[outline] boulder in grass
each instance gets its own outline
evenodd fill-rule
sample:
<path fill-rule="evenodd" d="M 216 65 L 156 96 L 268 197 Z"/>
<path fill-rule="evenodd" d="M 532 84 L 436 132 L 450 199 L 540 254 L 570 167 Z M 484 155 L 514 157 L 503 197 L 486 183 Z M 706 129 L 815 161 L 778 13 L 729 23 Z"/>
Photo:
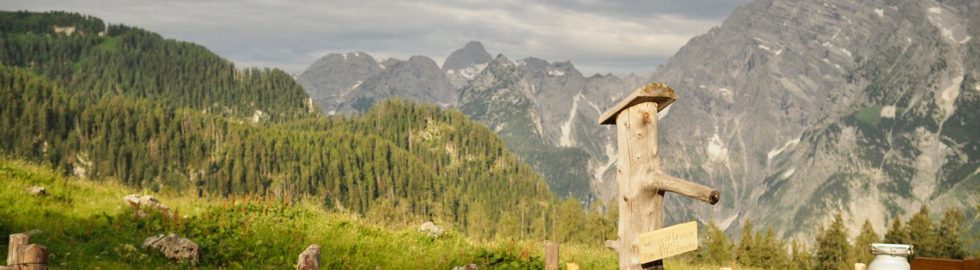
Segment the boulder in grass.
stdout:
<path fill-rule="evenodd" d="M 444 230 L 433 223 L 433 222 L 429 221 L 422 224 L 421 225 L 418 230 L 421 234 L 422 233 L 431 238 L 436 238 L 440 236 L 444 233 Z"/>
<path fill-rule="evenodd" d="M 135 210 L 138 217 L 144 217 L 148 214 L 143 210 L 153 210 L 158 211 L 168 217 L 171 213 L 169 208 L 157 199 L 150 195 L 145 195 L 131 194 L 126 196 L 122 199 Z"/>
<path fill-rule="evenodd" d="M 311 245 L 299 255 L 297 265 L 297 270 L 319 270 L 320 252 L 320 247 L 317 245 Z"/>
<path fill-rule="evenodd" d="M 145 240 L 142 246 L 145 249 L 152 249 L 160 252 L 166 257 L 181 262 L 186 261 L 195 266 L 199 259 L 199 248 L 197 244 L 190 240 L 185 238 L 182 238 L 174 234 L 161 234 L 159 235 L 150 237 Z"/>
<path fill-rule="evenodd" d="M 27 189 L 30 195 L 39 196 L 43 196 L 47 194 L 46 189 L 46 188 L 39 186 L 33 186 Z"/>

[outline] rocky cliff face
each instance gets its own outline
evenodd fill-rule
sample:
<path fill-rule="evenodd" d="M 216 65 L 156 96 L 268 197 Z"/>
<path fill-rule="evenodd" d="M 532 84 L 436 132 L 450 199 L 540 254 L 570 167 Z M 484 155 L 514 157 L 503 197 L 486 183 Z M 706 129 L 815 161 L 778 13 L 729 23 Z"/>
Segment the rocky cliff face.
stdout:
<path fill-rule="evenodd" d="M 621 79 L 611 75 L 604 76 L 598 75 L 586 78 L 568 62 L 551 63 L 533 57 L 511 62 L 501 54 L 487 65 L 485 69 L 461 89 L 459 108 L 465 113 L 486 124 L 505 140 L 511 148 L 542 173 L 551 185 L 553 191 L 562 196 L 570 195 L 580 199 L 593 200 L 595 194 L 594 190 L 602 186 L 603 175 L 610 167 L 610 157 L 615 154 L 612 129 L 598 126 L 595 122 L 602 110 L 641 84 L 642 80 L 636 75 Z"/>
<path fill-rule="evenodd" d="M 918 210 L 924 204 L 936 209 L 973 206 L 980 200 L 980 144 L 980 91 L 978 61 L 978 34 L 980 23 L 980 7 L 975 1 L 908 1 L 893 3 L 882 1 L 803 1 L 759 0 L 737 9 L 722 26 L 692 40 L 651 77 L 677 88 L 680 99 L 662 117 L 661 155 L 665 168 L 674 174 L 719 188 L 723 195 L 721 206 L 707 207 L 673 196 L 668 217 L 676 221 L 692 218 L 719 220 L 724 227 L 749 219 L 777 228 L 786 237 L 812 233 L 819 224 L 826 224 L 834 212 L 842 211 L 854 234 L 866 218 L 881 232 L 892 218 Z"/>
<path fill-rule="evenodd" d="M 317 60 L 297 78 L 297 82 L 301 84 L 321 110 L 329 115 L 333 115 L 345 107 L 350 108 L 350 104 L 351 96 L 364 81 L 383 72 L 385 68 L 369 55 L 362 52 L 353 52 L 344 54 L 331 53 Z"/>

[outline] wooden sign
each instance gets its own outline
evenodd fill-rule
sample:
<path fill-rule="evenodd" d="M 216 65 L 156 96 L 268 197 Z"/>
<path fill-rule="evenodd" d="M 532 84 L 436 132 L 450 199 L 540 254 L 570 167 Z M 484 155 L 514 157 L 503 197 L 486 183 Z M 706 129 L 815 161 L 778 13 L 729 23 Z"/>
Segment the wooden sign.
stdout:
<path fill-rule="evenodd" d="M 680 224 L 657 230 L 640 235 L 639 242 L 639 250 L 641 261 L 648 262 L 665 258 L 696 250 L 698 246 L 697 222 L 689 222 L 688 223 Z"/>

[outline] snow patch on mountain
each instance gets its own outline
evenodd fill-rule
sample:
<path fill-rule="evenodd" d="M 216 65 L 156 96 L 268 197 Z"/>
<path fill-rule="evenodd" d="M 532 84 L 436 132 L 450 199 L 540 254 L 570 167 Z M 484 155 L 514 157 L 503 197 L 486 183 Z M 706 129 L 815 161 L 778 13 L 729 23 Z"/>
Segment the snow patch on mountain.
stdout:
<path fill-rule="evenodd" d="M 796 168 L 794 167 L 792 168 L 791 168 L 782 173 L 780 176 L 783 179 L 787 179 L 792 176 L 795 172 Z"/>
<path fill-rule="evenodd" d="M 780 148 L 771 150 L 767 154 L 767 159 L 770 160 L 777 156 L 789 148 L 793 147 L 799 143 L 800 142 L 800 138 L 796 138 L 796 139 L 791 140 L 784 143 Z"/>
<path fill-rule="evenodd" d="M 606 143 L 604 150 L 608 160 L 605 164 L 594 169 L 593 174 L 594 180 L 599 182 L 603 181 L 603 176 L 609 168 L 610 169 L 616 162 L 616 150 L 614 146 L 612 141 Z"/>
<path fill-rule="evenodd" d="M 475 78 L 481 72 L 487 67 L 487 64 L 478 64 L 463 69 L 455 70 L 447 70 L 446 73 L 449 77 L 455 76 L 459 76 L 467 80 L 471 80 Z"/>
<path fill-rule="evenodd" d="M 572 136 L 572 125 L 575 118 L 577 114 L 577 109 L 578 103 L 583 96 L 582 96 L 581 92 L 574 97 L 572 107 L 569 113 L 569 116 L 566 122 L 562 125 L 561 130 L 561 135 L 559 145 L 565 147 L 570 147 L 574 144 L 574 139 Z"/>
<path fill-rule="evenodd" d="M 728 158 L 728 150 L 725 144 L 720 137 L 716 132 L 713 136 L 708 142 L 706 149 L 708 156 L 711 161 L 723 162 L 727 162 Z"/>
<path fill-rule="evenodd" d="M 880 117 L 883 118 L 895 118 L 896 111 L 896 107 L 893 105 L 888 105 L 890 106 L 885 106 L 881 108 Z"/>
<path fill-rule="evenodd" d="M 724 88 L 719 88 L 718 91 L 724 96 L 733 96 L 733 92 L 727 88 L 723 87 Z"/>

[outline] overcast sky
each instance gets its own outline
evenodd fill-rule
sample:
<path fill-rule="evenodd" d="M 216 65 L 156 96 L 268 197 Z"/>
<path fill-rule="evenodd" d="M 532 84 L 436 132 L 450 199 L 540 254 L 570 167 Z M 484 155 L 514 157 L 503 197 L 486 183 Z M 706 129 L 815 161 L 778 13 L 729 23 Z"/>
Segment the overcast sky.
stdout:
<path fill-rule="evenodd" d="M 292 73 L 299 73 L 318 58 L 332 52 L 364 51 L 380 60 L 389 57 L 405 59 L 412 55 L 426 55 L 441 64 L 447 55 L 471 40 L 481 41 L 492 55 L 503 53 L 512 60 L 532 56 L 552 61 L 570 60 L 586 75 L 611 72 L 620 75 L 632 72 L 647 76 L 691 38 L 721 24 L 731 11 L 749 0 L 629 0 L 625 1 L 577 0 L 516 1 L 512 0 L 457 0 L 385 1 L 363 0 L 326 1 L 218 0 L 138 1 L 130 0 L 34 0 L 20 1 L 0 0 L 0 10 L 64 10 L 97 16 L 109 23 L 137 26 L 173 38 L 201 44 L 241 66 L 277 67 Z"/>

